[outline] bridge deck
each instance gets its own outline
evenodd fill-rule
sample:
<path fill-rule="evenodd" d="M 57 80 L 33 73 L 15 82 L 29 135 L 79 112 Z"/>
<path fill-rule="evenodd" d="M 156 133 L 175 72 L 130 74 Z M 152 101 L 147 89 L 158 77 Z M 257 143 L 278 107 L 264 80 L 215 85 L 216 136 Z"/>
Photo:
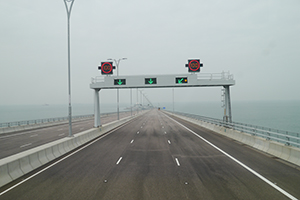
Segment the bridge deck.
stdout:
<path fill-rule="evenodd" d="M 160 111 L 152 110 L 102 138 L 85 148 L 32 178 L 4 194 L 3 199 L 101 199 L 241 199 L 289 199 L 273 187 L 272 184 L 284 189 L 287 193 L 300 198 L 300 193 L 298 187 L 300 183 L 300 174 L 298 170 L 273 158 L 200 127 L 185 121 L 175 118 L 175 121 Z M 240 163 L 242 163 L 271 182 L 271 186 L 244 167 Z M 234 157 L 238 163 L 227 155 Z"/>

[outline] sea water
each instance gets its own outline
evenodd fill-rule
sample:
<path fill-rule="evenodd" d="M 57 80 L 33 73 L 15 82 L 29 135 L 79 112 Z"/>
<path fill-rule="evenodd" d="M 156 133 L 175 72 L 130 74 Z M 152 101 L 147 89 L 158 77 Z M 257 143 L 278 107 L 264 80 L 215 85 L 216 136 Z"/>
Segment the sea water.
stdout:
<path fill-rule="evenodd" d="M 232 111 L 232 117 L 233 121 L 238 122 L 282 130 L 300 133 L 300 101 L 231 101 Z M 3 106 L 0 106 L 0 123 L 9 122 L 50 118 L 60 117 L 64 117 L 68 116 L 68 105 L 15 105 Z M 178 102 L 173 103 L 167 102 L 165 103 L 154 103 L 154 106 L 158 106 L 162 109 L 173 111 L 173 109 L 176 111 L 194 114 L 218 119 L 222 119 L 224 114 L 224 108 L 222 108 L 220 102 L 190 102 L 186 103 Z M 72 107 L 72 116 L 91 114 L 95 113 L 93 104 L 74 104 Z M 117 112 L 117 106 L 115 102 L 110 104 L 101 104 L 100 107 L 101 113 Z M 124 111 L 126 107 L 130 107 L 129 103 L 120 103 L 120 111 Z"/>

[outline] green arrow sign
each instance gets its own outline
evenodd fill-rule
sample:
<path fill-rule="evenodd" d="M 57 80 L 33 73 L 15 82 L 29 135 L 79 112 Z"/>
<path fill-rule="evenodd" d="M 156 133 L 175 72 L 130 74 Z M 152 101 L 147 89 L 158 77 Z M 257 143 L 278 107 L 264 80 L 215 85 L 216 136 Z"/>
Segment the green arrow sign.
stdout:
<path fill-rule="evenodd" d="M 153 80 L 150 78 L 149 82 L 148 80 L 149 84 L 151 84 L 153 83 Z"/>
<path fill-rule="evenodd" d="M 157 84 L 157 78 L 145 78 L 145 84 L 152 84 L 150 85 L 154 84 Z"/>
<path fill-rule="evenodd" d="M 126 79 L 114 79 L 114 85 L 126 85 Z"/>
<path fill-rule="evenodd" d="M 188 83 L 188 78 L 186 77 L 177 77 L 176 76 L 175 83 L 180 84 L 184 84 Z"/>

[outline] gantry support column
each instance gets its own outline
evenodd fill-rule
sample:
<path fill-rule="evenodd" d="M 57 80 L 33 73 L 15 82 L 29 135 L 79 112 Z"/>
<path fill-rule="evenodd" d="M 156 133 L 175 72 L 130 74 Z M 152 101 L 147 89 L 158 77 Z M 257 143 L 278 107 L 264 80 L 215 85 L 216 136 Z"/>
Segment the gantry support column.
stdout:
<path fill-rule="evenodd" d="M 232 123 L 232 116 L 231 107 L 230 92 L 229 86 L 223 86 L 225 90 L 225 103 L 224 118 L 225 121 L 228 122 Z"/>
<path fill-rule="evenodd" d="M 100 116 L 100 108 L 99 93 L 100 89 L 95 89 L 94 100 L 94 127 L 99 127 L 103 125 L 101 125 Z"/>

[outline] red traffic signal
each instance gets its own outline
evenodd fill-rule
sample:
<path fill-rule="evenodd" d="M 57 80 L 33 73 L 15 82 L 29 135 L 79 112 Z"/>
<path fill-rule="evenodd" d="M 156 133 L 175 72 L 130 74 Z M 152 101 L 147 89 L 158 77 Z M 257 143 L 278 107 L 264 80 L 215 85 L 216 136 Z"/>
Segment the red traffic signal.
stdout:
<path fill-rule="evenodd" d="M 101 66 L 98 67 L 99 70 L 101 70 L 101 74 L 107 75 L 109 74 L 113 74 L 113 69 L 115 69 L 114 65 L 113 67 L 113 62 L 101 62 Z"/>
<path fill-rule="evenodd" d="M 188 67 L 188 72 L 200 72 L 200 67 L 203 67 L 203 63 L 200 63 L 200 59 L 194 59 L 192 60 L 188 60 L 188 64 L 186 64 L 186 67 Z"/>

